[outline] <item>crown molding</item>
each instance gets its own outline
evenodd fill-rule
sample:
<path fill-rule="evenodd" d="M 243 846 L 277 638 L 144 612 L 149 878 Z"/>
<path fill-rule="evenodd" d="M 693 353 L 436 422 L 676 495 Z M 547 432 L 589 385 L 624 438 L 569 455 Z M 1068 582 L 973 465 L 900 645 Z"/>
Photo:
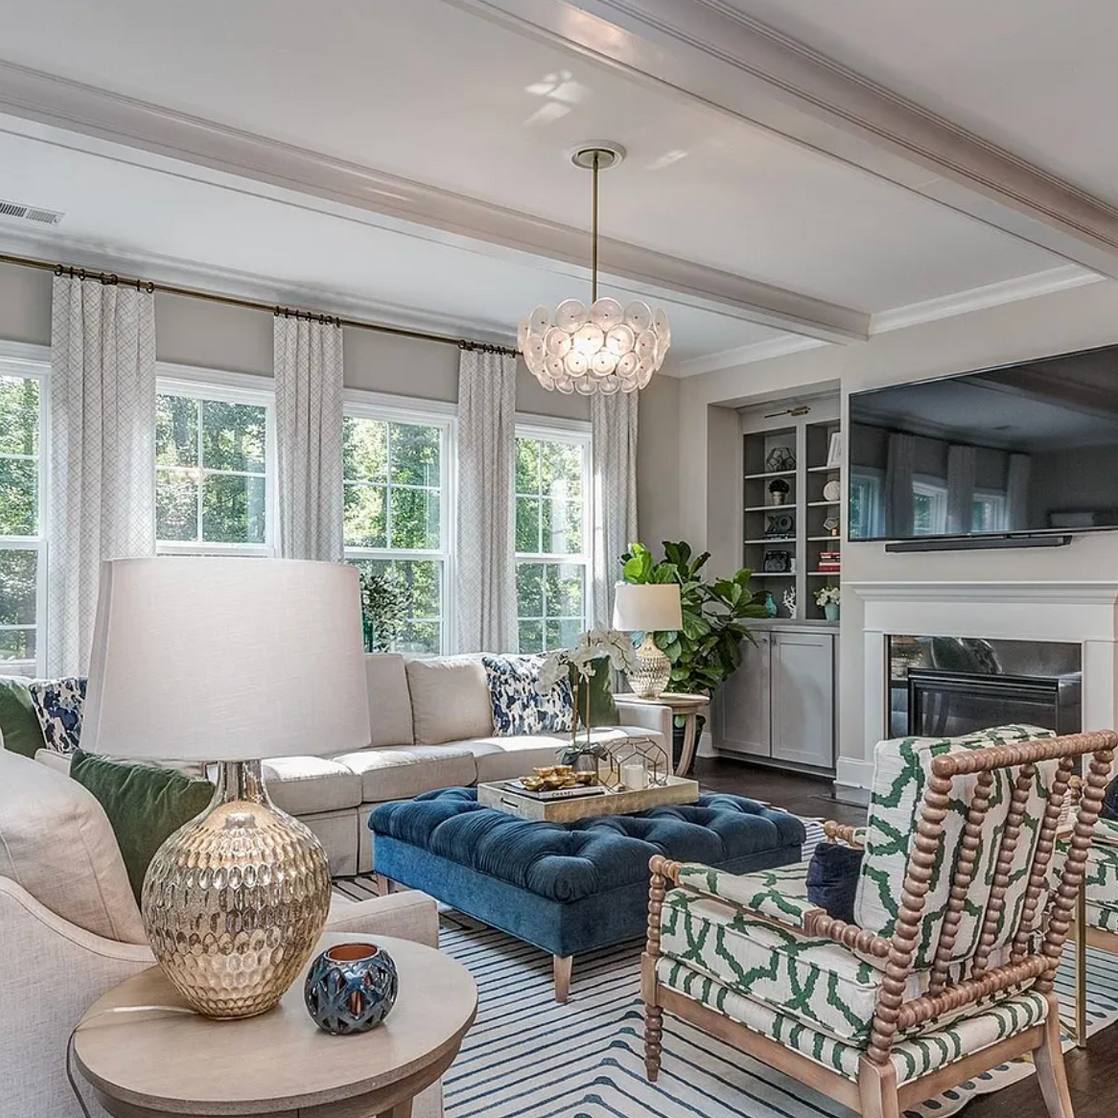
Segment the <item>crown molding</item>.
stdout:
<path fill-rule="evenodd" d="M 586 231 L 469 197 L 56 76 L 0 61 L 0 112 L 297 193 L 305 198 L 317 198 L 466 239 L 476 252 L 478 242 L 541 259 L 586 267 Z M 864 340 L 870 321 L 864 312 L 609 238 L 600 241 L 602 271 L 644 294 L 833 342 Z"/>
<path fill-rule="evenodd" d="M 1051 269 L 900 307 L 871 315 L 871 335 L 873 335 L 972 312 L 1102 281 L 1107 278 L 1071 263 Z"/>
<path fill-rule="evenodd" d="M 728 350 L 683 361 L 676 368 L 674 375 L 684 378 L 748 364 L 816 348 L 827 343 L 818 340 L 790 334 L 784 334 L 773 338 Z"/>
<path fill-rule="evenodd" d="M 447 0 L 452 3 L 646 81 L 771 130 L 807 148 L 830 155 L 1106 275 L 1118 278 L 1118 209 L 919 106 L 738 10 L 724 0 Z"/>

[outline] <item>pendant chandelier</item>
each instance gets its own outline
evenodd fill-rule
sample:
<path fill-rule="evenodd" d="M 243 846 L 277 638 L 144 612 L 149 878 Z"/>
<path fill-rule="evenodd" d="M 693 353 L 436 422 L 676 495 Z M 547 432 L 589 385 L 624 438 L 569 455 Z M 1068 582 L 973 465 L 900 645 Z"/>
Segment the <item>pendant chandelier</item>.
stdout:
<path fill-rule="evenodd" d="M 576 392 L 584 395 L 628 393 L 644 388 L 661 367 L 670 344 L 670 331 L 666 313 L 660 309 L 653 311 L 644 301 L 634 300 L 624 307 L 612 297 L 598 298 L 598 173 L 620 163 L 625 151 L 617 145 L 598 144 L 580 149 L 571 157 L 575 166 L 592 171 L 592 279 L 590 308 L 578 299 L 563 300 L 553 312 L 541 305 L 519 324 L 518 343 L 528 367 L 544 388 L 567 394 Z"/>

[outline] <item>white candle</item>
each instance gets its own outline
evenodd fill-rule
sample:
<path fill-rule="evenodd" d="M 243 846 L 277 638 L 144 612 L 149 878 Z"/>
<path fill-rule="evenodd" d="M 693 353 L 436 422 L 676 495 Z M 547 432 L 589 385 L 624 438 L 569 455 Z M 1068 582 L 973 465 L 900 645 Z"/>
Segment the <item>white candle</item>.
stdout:
<path fill-rule="evenodd" d="M 621 767 L 621 783 L 628 790 L 644 790 L 647 786 L 647 771 L 645 763 L 642 759 L 637 758 L 623 763 Z"/>

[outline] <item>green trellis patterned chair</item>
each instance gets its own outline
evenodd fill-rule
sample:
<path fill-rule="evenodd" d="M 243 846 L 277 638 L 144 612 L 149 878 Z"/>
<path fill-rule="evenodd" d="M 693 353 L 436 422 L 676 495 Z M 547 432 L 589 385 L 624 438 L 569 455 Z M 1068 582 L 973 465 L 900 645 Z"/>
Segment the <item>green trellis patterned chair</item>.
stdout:
<path fill-rule="evenodd" d="M 1080 885 L 1118 735 L 1108 731 L 1062 737 L 1030 727 L 1004 727 L 954 739 L 903 739 L 879 743 L 853 925 L 832 918 L 807 900 L 804 866 L 740 876 L 653 858 L 647 945 L 641 986 L 646 1008 L 646 1069 L 651 1080 L 659 1073 L 664 1012 L 677 1016 L 806 1083 L 869 1118 L 898 1118 L 901 1111 L 1006 1061 L 1031 1051 L 1050 1118 L 1073 1118 L 1064 1069 L 1053 981 Z M 1057 829 L 1069 803 L 1069 783 L 1085 755 L 1091 759 L 1066 858 L 1053 858 Z"/>

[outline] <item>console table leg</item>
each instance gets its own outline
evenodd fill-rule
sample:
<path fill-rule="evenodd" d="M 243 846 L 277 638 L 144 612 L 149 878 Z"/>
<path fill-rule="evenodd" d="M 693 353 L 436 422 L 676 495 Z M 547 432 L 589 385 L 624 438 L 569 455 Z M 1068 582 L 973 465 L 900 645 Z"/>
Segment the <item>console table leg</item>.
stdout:
<path fill-rule="evenodd" d="M 675 775 L 679 777 L 685 777 L 692 766 L 696 746 L 697 730 L 697 715 L 693 712 L 687 712 L 684 716 L 685 723 L 683 740 L 680 759 Z"/>
<path fill-rule="evenodd" d="M 553 959 L 554 992 L 555 1002 L 565 1004 L 568 1000 L 573 961 L 573 956 L 561 956 L 555 955 Z"/>

